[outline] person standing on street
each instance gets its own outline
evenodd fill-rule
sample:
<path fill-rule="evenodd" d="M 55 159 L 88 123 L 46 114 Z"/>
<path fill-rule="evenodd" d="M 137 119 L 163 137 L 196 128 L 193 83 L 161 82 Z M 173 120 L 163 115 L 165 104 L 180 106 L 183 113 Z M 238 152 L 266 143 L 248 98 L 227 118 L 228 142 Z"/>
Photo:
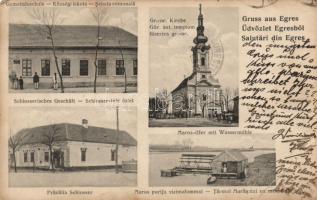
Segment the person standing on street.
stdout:
<path fill-rule="evenodd" d="M 18 81 L 19 81 L 19 86 L 22 91 L 23 89 L 23 79 L 21 75 Z"/>
<path fill-rule="evenodd" d="M 36 71 L 33 77 L 33 81 L 35 89 L 39 89 L 39 77 L 37 73 Z"/>

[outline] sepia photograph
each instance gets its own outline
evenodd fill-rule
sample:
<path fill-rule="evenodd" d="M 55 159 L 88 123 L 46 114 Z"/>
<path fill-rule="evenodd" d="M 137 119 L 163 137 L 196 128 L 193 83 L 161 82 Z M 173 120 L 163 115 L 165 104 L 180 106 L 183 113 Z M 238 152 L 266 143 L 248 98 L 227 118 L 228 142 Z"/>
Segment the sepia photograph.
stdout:
<path fill-rule="evenodd" d="M 87 107 L 65 108 L 61 107 L 57 108 L 25 107 L 10 107 L 10 132 L 8 144 L 9 172 L 9 187 L 64 187 L 69 186 L 92 187 L 121 186 L 137 186 L 137 146 L 136 107 Z"/>
<path fill-rule="evenodd" d="M 276 162 L 275 147 L 270 134 L 248 134 L 242 135 L 234 134 L 234 132 L 238 133 L 240 131 L 226 131 L 231 133 L 223 135 L 203 135 L 191 136 L 169 135 L 169 141 L 164 134 L 154 134 L 150 135 L 150 145 L 149 149 L 150 157 L 150 175 L 149 179 L 150 186 L 273 186 L 276 184 L 275 179 Z"/>
<path fill-rule="evenodd" d="M 138 50 L 137 27 L 137 8 L 107 7 L 28 7 L 10 7 L 9 36 L 9 92 L 14 93 L 73 93 L 77 92 L 84 93 L 133 93 L 137 92 L 137 76 L 138 72 L 137 55 Z"/>
<path fill-rule="evenodd" d="M 223 7 L 219 8 L 205 7 L 200 4 L 195 8 L 150 8 L 150 15 L 154 30 L 150 30 L 150 82 L 149 115 L 149 127 L 234 127 L 238 126 L 239 118 L 239 109 L 238 70 L 239 66 L 238 59 L 238 9 Z M 159 29 L 158 21 L 163 23 L 163 32 L 158 32 L 154 29 Z M 166 32 L 166 30 L 171 30 L 175 32 Z"/>

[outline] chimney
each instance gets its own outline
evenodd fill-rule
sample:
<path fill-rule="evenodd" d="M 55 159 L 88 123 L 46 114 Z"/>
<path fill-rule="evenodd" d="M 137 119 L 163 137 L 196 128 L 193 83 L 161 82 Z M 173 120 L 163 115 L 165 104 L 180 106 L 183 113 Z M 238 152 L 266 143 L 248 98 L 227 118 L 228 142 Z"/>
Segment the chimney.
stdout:
<path fill-rule="evenodd" d="M 86 119 L 82 119 L 82 125 L 84 128 L 88 128 L 88 120 Z"/>

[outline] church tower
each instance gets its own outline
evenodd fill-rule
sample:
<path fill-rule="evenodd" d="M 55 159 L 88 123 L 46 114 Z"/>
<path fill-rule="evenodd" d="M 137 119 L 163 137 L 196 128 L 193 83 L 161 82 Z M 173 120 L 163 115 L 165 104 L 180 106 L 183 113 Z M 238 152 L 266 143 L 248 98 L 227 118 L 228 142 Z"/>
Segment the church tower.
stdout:
<path fill-rule="evenodd" d="M 198 76 L 203 78 L 207 78 L 207 76 L 211 76 L 211 72 L 209 64 L 209 53 L 210 45 L 206 44 L 209 38 L 204 35 L 204 31 L 203 18 L 201 5 L 200 3 L 199 8 L 198 25 L 196 31 L 197 29 L 197 34 L 193 41 L 195 45 L 191 49 L 193 53 L 193 73 L 197 73 Z"/>
<path fill-rule="evenodd" d="M 199 6 L 198 25 L 197 25 L 195 38 L 193 40 L 194 45 L 191 49 L 193 56 L 192 64 L 193 72 L 178 85 L 172 92 L 173 99 L 176 99 L 180 96 L 185 96 L 185 100 L 178 105 L 177 99 L 173 104 L 173 111 L 176 115 L 183 116 L 184 114 L 182 110 L 179 110 L 179 108 L 185 108 L 186 112 L 185 115 L 192 117 L 208 117 L 210 118 L 216 114 L 214 113 L 221 113 L 220 98 L 221 87 L 218 80 L 214 77 L 212 72 L 213 62 L 210 58 L 209 53 L 213 54 L 214 46 L 212 48 L 208 43 L 208 37 L 204 33 L 205 28 L 204 25 L 204 18 L 202 12 L 202 8 L 200 4 Z"/>

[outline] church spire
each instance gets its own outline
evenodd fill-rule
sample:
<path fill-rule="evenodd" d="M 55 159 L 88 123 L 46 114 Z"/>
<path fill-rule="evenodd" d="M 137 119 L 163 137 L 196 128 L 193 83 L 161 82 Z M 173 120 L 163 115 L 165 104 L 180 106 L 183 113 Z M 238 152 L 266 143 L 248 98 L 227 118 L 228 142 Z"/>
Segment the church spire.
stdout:
<path fill-rule="evenodd" d="M 192 47 L 193 57 L 193 72 L 204 71 L 210 71 L 209 67 L 208 58 L 209 51 L 210 47 L 207 43 L 208 39 L 209 38 L 204 35 L 204 26 L 203 22 L 204 18 L 202 12 L 202 7 L 200 3 L 199 8 L 198 21 L 198 25 L 196 29 L 197 33 L 195 39 L 194 37 L 193 41 L 195 45 Z"/>
<path fill-rule="evenodd" d="M 196 44 L 205 44 L 208 40 L 209 39 L 205 36 L 204 35 L 203 17 L 202 12 L 202 8 L 200 3 L 199 6 L 199 10 L 198 21 L 198 25 L 196 31 L 197 29 L 197 36 L 195 37 L 193 42 Z"/>

